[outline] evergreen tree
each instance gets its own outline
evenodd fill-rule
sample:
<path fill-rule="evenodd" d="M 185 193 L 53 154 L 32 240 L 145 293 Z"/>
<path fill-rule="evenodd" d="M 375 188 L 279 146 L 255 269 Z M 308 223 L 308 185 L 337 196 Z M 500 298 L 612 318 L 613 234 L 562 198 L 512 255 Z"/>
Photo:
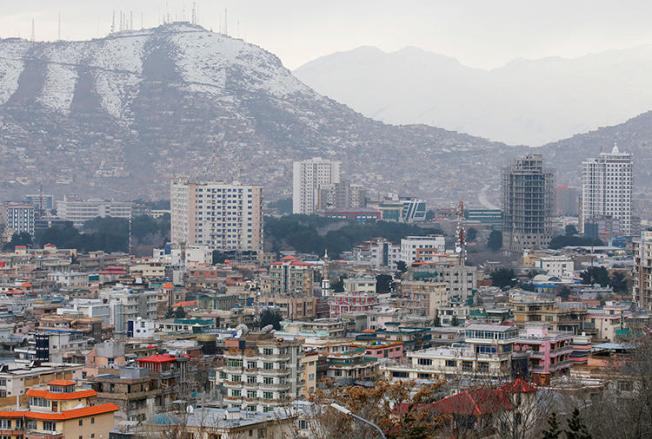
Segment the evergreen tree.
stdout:
<path fill-rule="evenodd" d="M 542 439 L 557 439 L 560 437 L 561 433 L 560 427 L 558 422 L 556 413 L 552 412 L 548 418 L 547 423 L 548 421 L 548 427 L 546 431 L 544 429 Z"/>
<path fill-rule="evenodd" d="M 260 328 L 264 328 L 265 326 L 272 325 L 275 330 L 281 330 L 281 326 L 280 322 L 284 319 L 281 314 L 280 311 L 273 309 L 264 309 L 260 316 Z"/>
<path fill-rule="evenodd" d="M 174 312 L 174 317 L 178 319 L 181 319 L 186 317 L 186 313 L 184 309 L 180 306 L 176 308 L 176 309 Z"/>
<path fill-rule="evenodd" d="M 591 439 L 591 436 L 588 432 L 586 427 L 583 422 L 581 418 L 579 409 L 575 408 L 572 413 L 571 418 L 567 420 L 567 429 L 565 430 L 566 438 L 569 439 Z"/>

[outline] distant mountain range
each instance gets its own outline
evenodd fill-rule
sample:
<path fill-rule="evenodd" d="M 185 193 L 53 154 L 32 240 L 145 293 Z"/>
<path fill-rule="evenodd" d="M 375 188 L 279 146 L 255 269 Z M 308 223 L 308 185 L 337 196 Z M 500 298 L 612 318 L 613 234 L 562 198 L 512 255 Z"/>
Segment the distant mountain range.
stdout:
<path fill-rule="evenodd" d="M 367 116 L 389 123 L 407 124 L 422 123 L 509 143 L 536 146 L 608 125 L 617 124 L 652 108 L 652 45 L 623 50 L 612 50 L 571 59 L 553 58 L 513 61 L 500 68 L 485 70 L 467 67 L 452 58 L 410 47 L 389 54 L 373 47 L 363 47 L 322 57 L 303 65 L 294 72 L 297 77 L 318 92 L 345 104 Z"/>
<path fill-rule="evenodd" d="M 515 157 L 533 149 L 509 145 L 425 125 L 393 126 L 368 118 L 333 100 L 317 93 L 294 77 L 274 55 L 254 45 L 186 23 L 177 23 L 139 31 L 113 33 L 106 38 L 75 42 L 33 43 L 20 39 L 0 39 L 0 200 L 15 199 L 39 189 L 58 195 L 76 193 L 82 196 L 121 199 L 168 198 L 170 179 L 178 174 L 203 179 L 235 180 L 264 185 L 266 199 L 288 197 L 291 192 L 291 161 L 317 156 L 341 159 L 349 178 L 375 189 L 420 196 L 439 205 L 463 199 L 470 205 L 489 204 L 498 201 L 499 169 Z M 539 149 L 554 159 L 564 171 L 559 180 L 573 182 L 581 159 L 610 147 L 614 140 L 637 153 L 637 169 L 646 188 L 652 186 L 648 173 L 652 160 L 649 146 L 651 117 L 648 113 L 625 124 L 577 137 Z"/>

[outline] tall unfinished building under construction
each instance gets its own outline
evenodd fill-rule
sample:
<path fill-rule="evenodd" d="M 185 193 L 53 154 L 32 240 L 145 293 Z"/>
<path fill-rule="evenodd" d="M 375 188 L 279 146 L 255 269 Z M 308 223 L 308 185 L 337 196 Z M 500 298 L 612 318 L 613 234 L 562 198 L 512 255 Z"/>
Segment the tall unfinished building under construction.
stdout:
<path fill-rule="evenodd" d="M 554 209 L 554 175 L 552 170 L 543 168 L 543 157 L 539 154 L 532 154 L 519 159 L 514 160 L 511 166 L 503 170 L 502 188 L 503 192 L 503 244 L 505 249 L 512 251 L 520 251 L 528 249 L 546 248 L 550 242 L 552 233 L 552 216 Z"/>

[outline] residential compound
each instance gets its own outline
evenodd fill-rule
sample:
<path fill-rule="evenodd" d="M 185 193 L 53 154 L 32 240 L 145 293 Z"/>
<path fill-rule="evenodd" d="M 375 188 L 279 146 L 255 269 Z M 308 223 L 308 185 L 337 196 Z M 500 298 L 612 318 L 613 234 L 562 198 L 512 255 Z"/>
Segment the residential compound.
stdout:
<path fill-rule="evenodd" d="M 512 251 L 520 251 L 527 249 L 546 248 L 552 237 L 552 218 L 554 210 L 554 175 L 551 170 L 544 168 L 542 155 L 533 154 L 514 160 L 511 166 L 503 170 L 502 183 L 503 227 L 503 247 Z"/>
<path fill-rule="evenodd" d="M 229 184 L 217 182 L 191 182 L 186 179 L 176 179 L 171 184 L 171 244 L 182 246 L 192 246 L 199 245 L 222 251 L 257 251 L 262 249 L 263 241 L 262 192 L 260 186 L 252 186 L 235 183 Z"/>
<path fill-rule="evenodd" d="M 318 210 L 320 194 L 320 190 L 332 189 L 332 185 L 338 185 L 341 181 L 340 169 L 341 165 L 340 161 L 335 161 L 318 158 L 315 158 L 307 160 L 293 162 L 293 214 L 314 214 Z M 340 191 L 334 188 L 335 194 L 345 192 L 343 187 Z"/>
<path fill-rule="evenodd" d="M 582 162 L 582 186 L 579 227 L 582 233 L 587 233 L 587 225 L 595 224 L 600 220 L 607 218 L 618 221 L 619 229 L 623 235 L 632 235 L 632 195 L 633 173 L 633 159 L 631 154 L 620 151 L 615 144 L 611 152 L 602 152 L 599 157 Z"/>

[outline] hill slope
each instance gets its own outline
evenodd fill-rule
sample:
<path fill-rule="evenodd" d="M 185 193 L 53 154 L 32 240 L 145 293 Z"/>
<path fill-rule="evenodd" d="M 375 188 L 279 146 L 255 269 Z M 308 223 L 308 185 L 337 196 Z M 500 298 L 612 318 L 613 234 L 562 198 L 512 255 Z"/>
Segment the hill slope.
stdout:
<path fill-rule="evenodd" d="M 471 199 L 486 182 L 498 183 L 495 173 L 483 165 L 489 160 L 503 162 L 519 149 L 446 130 L 423 126 L 390 126 L 367 118 L 332 100 L 321 96 L 292 76 L 276 56 L 258 47 L 182 22 L 144 31 L 116 33 L 102 39 L 81 42 L 31 43 L 17 39 L 0 40 L 0 151 L 4 158 L 0 163 L 0 196 L 18 196 L 43 184 L 46 191 L 128 199 L 139 197 L 167 197 L 169 179 L 175 175 L 243 181 L 265 185 L 268 198 L 287 196 L 291 190 L 291 161 L 318 155 L 342 159 L 349 175 L 378 189 L 405 192 L 440 200 Z M 464 174 L 465 185 L 458 184 Z"/>

